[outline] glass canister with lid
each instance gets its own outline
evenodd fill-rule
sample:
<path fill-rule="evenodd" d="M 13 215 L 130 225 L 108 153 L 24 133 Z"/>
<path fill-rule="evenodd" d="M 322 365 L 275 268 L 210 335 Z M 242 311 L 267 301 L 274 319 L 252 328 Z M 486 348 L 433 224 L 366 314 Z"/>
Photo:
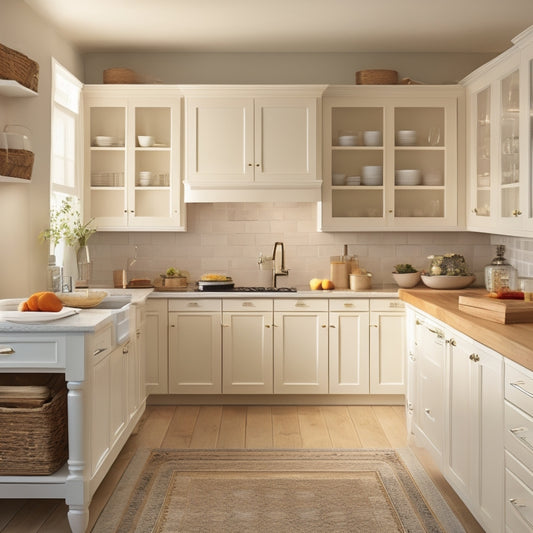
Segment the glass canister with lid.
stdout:
<path fill-rule="evenodd" d="M 517 270 L 504 258 L 505 249 L 505 245 L 497 245 L 496 250 L 496 257 L 492 260 L 490 264 L 485 267 L 485 283 L 486 289 L 490 292 L 496 292 L 501 289 L 515 290 L 517 282 Z"/>

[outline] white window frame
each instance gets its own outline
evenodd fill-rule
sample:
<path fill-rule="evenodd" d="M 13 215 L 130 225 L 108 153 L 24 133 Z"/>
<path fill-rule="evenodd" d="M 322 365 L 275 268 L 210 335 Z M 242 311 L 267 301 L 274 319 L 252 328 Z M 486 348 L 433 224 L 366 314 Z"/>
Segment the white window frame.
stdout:
<path fill-rule="evenodd" d="M 71 73 L 54 58 L 52 58 L 51 116 L 50 151 L 50 201 L 51 209 L 60 205 L 61 201 L 68 197 L 75 199 L 81 205 L 81 198 L 83 187 L 83 149 L 82 145 L 81 92 L 83 84 Z M 54 127 L 56 115 L 59 112 L 73 118 L 74 122 L 74 184 L 71 186 L 55 183 L 52 174 L 54 153 Z M 57 81 L 61 76 L 73 89 L 79 91 L 73 97 L 71 102 L 63 103 L 57 101 Z"/>

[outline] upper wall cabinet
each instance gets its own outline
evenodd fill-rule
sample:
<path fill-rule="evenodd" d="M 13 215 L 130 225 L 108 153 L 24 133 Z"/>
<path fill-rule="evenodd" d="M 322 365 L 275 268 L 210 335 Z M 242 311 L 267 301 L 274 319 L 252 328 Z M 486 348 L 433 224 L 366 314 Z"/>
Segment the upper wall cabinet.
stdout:
<path fill-rule="evenodd" d="M 179 92 L 174 88 L 164 88 L 160 86 L 122 86 L 85 86 L 83 92 L 86 155 L 84 189 L 85 210 L 89 217 L 94 217 L 98 230 L 159 230 L 180 231 L 186 227 L 180 176 L 180 120 L 181 104 Z"/>
<path fill-rule="evenodd" d="M 323 105 L 323 156 L 322 229 L 326 231 L 383 230 L 441 230 L 460 229 L 463 223 L 461 215 L 464 211 L 463 199 L 462 154 L 461 146 L 464 111 L 462 88 L 457 86 L 330 86 L 324 94 Z"/>
<path fill-rule="evenodd" d="M 320 201 L 319 99 L 324 87 L 304 86 L 294 87 L 192 86 L 186 90 L 186 120 L 185 137 L 186 155 L 185 202 L 275 201 Z"/>
<path fill-rule="evenodd" d="M 531 118 L 533 111 L 533 27 L 513 40 L 514 46 L 467 77 L 463 82 L 466 87 L 467 101 L 467 225 L 469 230 L 520 236 L 533 236 L 532 209 L 533 205 L 531 188 L 532 178 L 531 146 L 533 128 Z"/>

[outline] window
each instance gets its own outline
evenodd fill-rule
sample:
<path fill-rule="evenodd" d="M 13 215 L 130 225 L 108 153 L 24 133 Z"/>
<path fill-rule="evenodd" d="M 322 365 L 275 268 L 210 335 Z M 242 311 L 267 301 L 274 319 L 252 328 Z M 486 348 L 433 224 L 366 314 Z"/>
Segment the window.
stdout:
<path fill-rule="evenodd" d="M 79 143 L 81 123 L 80 118 L 80 99 L 82 83 L 54 59 L 52 59 L 52 104 L 51 127 L 51 174 L 50 178 L 51 184 L 51 209 L 59 206 L 64 199 L 70 197 L 75 203 L 79 203 L 81 199 L 82 181 L 81 157 L 79 156 L 81 148 Z"/>

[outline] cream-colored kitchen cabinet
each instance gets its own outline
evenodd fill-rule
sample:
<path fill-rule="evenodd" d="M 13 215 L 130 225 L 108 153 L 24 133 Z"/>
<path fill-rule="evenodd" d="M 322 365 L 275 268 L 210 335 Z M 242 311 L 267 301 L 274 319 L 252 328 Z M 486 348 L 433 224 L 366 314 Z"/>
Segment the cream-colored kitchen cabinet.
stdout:
<path fill-rule="evenodd" d="M 321 90 L 311 86 L 291 87 L 252 87 L 218 86 L 210 88 L 191 86 L 186 95 L 186 153 L 185 202 L 240 201 L 274 201 L 279 200 L 316 201 L 320 199 L 320 177 L 317 112 Z"/>
<path fill-rule="evenodd" d="M 145 347 L 146 351 L 145 374 L 145 388 L 146 394 L 166 394 L 169 392 L 168 387 L 168 299 L 154 299 L 147 300 L 145 318 Z"/>
<path fill-rule="evenodd" d="M 110 423 L 111 427 L 110 431 L 111 445 L 119 438 L 125 426 L 128 417 L 127 414 L 128 386 L 130 385 L 128 367 L 130 363 L 129 358 L 134 354 L 134 350 L 130 351 L 130 346 L 129 342 L 115 348 L 109 357 L 109 369 L 111 388 L 110 386 L 109 403 Z"/>
<path fill-rule="evenodd" d="M 329 86 L 323 97 L 323 154 L 322 229 L 329 231 L 381 231 L 385 228 L 396 231 L 415 230 L 442 230 L 459 229 L 463 224 L 463 198 L 464 175 L 462 163 L 462 123 L 464 115 L 464 89 L 458 86 L 407 87 Z M 411 171 L 411 176 L 405 176 L 405 171 Z"/>
<path fill-rule="evenodd" d="M 280 394 L 324 394 L 328 392 L 328 299 L 280 299 L 274 301 L 274 393 Z"/>
<path fill-rule="evenodd" d="M 224 299 L 222 320 L 223 352 L 223 394 L 273 394 L 273 301 L 269 299 Z"/>
<path fill-rule="evenodd" d="M 405 357 L 406 335 L 404 303 L 396 299 L 371 299 L 370 304 L 370 394 L 405 394 Z"/>
<path fill-rule="evenodd" d="M 444 387 L 445 383 L 445 335 L 443 327 L 435 321 L 417 313 L 415 317 L 415 351 L 414 356 L 417 362 L 414 423 L 414 433 L 417 444 L 427 449 L 441 470 L 443 463 L 443 454 L 445 419 Z"/>
<path fill-rule="evenodd" d="M 532 169 L 531 141 L 533 137 L 533 126 L 530 120 L 533 104 L 531 67 L 533 63 L 533 32 L 530 28 L 512 40 L 515 45 L 465 78 L 462 82 L 466 89 L 467 101 L 467 226 L 469 230 L 518 236 L 533 236 L 533 201 L 531 197 Z"/>
<path fill-rule="evenodd" d="M 369 317 L 369 299 L 331 299 L 329 313 L 329 394 L 370 394 L 370 384 L 369 380 L 370 370 Z"/>
<path fill-rule="evenodd" d="M 447 355 L 446 404 L 446 418 L 444 456 L 444 473 L 451 485 L 470 508 L 486 531 L 497 533 L 503 530 L 504 502 L 503 410 L 503 356 L 452 330 L 446 330 Z"/>
<path fill-rule="evenodd" d="M 85 161 L 84 202 L 86 218 L 93 217 L 98 231 L 147 230 L 160 230 L 179 231 L 185 228 L 185 213 L 182 198 L 180 168 L 180 157 L 181 97 L 177 89 L 158 86 L 127 87 L 121 86 L 85 86 L 83 90 L 85 135 Z M 151 137 L 147 143 L 139 141 L 139 136 Z"/>
<path fill-rule="evenodd" d="M 197 394 L 217 394 L 222 392 L 222 346 L 221 327 L 222 301 L 218 299 L 169 299 L 169 333 L 168 348 L 169 393 Z"/>

